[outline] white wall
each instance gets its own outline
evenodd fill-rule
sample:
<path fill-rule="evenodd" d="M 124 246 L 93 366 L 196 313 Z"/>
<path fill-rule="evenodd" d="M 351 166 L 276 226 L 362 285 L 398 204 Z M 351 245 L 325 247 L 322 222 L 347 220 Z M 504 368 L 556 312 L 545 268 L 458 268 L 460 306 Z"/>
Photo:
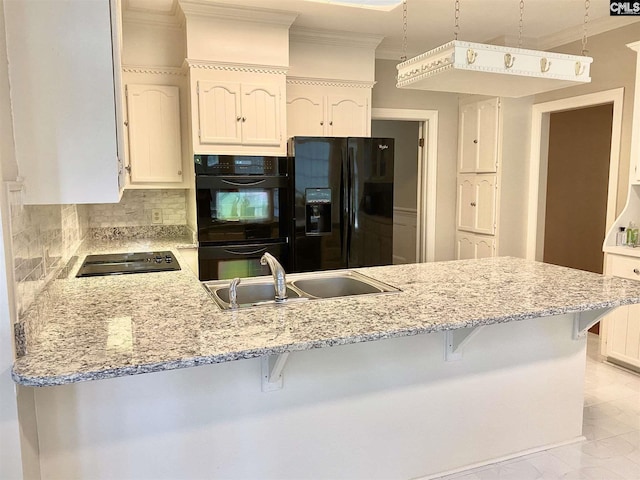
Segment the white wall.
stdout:
<path fill-rule="evenodd" d="M 456 190 L 456 168 L 458 124 L 458 94 L 400 89 L 395 88 L 397 70 L 395 61 L 377 59 L 376 64 L 376 84 L 373 89 L 372 108 L 418 109 L 433 110 L 438 110 L 438 145 L 436 219 L 436 232 L 435 261 L 454 259 Z"/>

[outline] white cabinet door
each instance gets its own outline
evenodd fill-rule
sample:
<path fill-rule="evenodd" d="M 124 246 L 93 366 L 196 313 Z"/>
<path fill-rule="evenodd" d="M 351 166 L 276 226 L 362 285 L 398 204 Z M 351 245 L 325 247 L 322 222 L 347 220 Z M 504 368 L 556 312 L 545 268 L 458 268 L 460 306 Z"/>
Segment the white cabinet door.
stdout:
<path fill-rule="evenodd" d="M 488 100 L 478 103 L 478 147 L 476 168 L 476 172 L 497 172 L 498 147 L 499 133 L 498 129 L 499 121 L 499 103 L 497 98 Z"/>
<path fill-rule="evenodd" d="M 327 136 L 343 137 L 354 136 L 358 136 L 362 137 L 370 135 L 370 116 L 368 99 L 364 96 L 359 98 L 354 96 L 329 96 L 327 99 L 327 113 L 325 121 L 328 121 L 326 132 Z"/>
<path fill-rule="evenodd" d="M 626 363 L 640 368 L 640 305 L 631 305 L 624 307 L 619 307 L 607 316 L 608 323 L 607 348 L 607 356 L 614 360 L 619 360 Z"/>
<path fill-rule="evenodd" d="M 458 173 L 492 173 L 497 171 L 499 135 L 499 98 L 494 98 L 483 101 L 460 106 L 459 123 L 458 164 Z"/>
<path fill-rule="evenodd" d="M 456 239 L 456 258 L 460 260 L 467 259 L 477 259 L 495 256 L 495 237 L 487 237 L 464 232 L 458 232 Z"/>
<path fill-rule="evenodd" d="M 287 104 L 287 137 L 302 136 L 323 136 L 325 131 L 324 112 L 324 97 L 321 95 L 300 95 L 288 99 Z"/>
<path fill-rule="evenodd" d="M 175 86 L 145 85 L 130 85 L 126 87 L 129 137 L 129 162 L 131 182 L 182 182 L 182 163 L 179 98 L 179 88 Z"/>
<path fill-rule="evenodd" d="M 473 176 L 460 176 L 458 183 L 458 201 L 457 224 L 457 229 L 468 230 L 475 230 L 475 220 L 477 201 L 476 203 L 475 185 Z"/>
<path fill-rule="evenodd" d="M 483 176 L 475 176 L 475 187 L 476 205 L 475 226 L 474 230 L 479 233 L 494 234 L 496 229 L 496 175 L 485 175 Z"/>
<path fill-rule="evenodd" d="M 199 134 L 201 144 L 242 144 L 242 116 L 240 83 L 197 81 Z"/>
<path fill-rule="evenodd" d="M 121 97 L 118 17 L 118 0 L 68 0 L 63 2 L 12 1 L 3 3 L 4 23 L 8 61 L 6 65 L 11 86 L 11 101 L 16 159 L 25 183 L 24 200 L 26 204 L 108 203 L 120 201 L 118 160 L 123 154 Z"/>
<path fill-rule="evenodd" d="M 478 152 L 478 110 L 476 104 L 463 105 L 460 109 L 459 124 L 458 167 L 459 173 L 470 173 L 476 171 L 476 163 Z"/>
<path fill-rule="evenodd" d="M 280 109 L 281 95 L 280 88 L 276 86 L 249 84 L 242 84 L 241 89 L 242 93 L 241 102 L 241 136 L 243 145 L 254 145 L 277 146 L 281 144 L 280 119 Z"/>
<path fill-rule="evenodd" d="M 457 229 L 486 234 L 495 234 L 496 220 L 496 175 L 478 175 L 470 174 L 468 175 L 460 175 L 458 179 L 458 198 Z"/>

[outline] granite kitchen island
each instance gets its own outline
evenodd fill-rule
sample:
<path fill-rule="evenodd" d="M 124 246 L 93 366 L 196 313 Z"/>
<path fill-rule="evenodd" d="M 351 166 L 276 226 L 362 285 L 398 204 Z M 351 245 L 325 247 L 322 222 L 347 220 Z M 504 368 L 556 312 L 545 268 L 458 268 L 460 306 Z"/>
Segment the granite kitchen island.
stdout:
<path fill-rule="evenodd" d="M 581 439 L 586 329 L 611 308 L 640 301 L 640 287 L 637 283 L 514 258 L 490 259 L 356 269 L 361 273 L 399 288 L 399 293 L 313 301 L 222 312 L 187 268 L 180 271 L 90 278 L 70 278 L 55 281 L 25 318 L 24 354 L 14 363 L 14 381 L 34 388 L 43 478 L 417 478 Z M 109 244 L 112 251 L 145 248 L 145 244 Z"/>

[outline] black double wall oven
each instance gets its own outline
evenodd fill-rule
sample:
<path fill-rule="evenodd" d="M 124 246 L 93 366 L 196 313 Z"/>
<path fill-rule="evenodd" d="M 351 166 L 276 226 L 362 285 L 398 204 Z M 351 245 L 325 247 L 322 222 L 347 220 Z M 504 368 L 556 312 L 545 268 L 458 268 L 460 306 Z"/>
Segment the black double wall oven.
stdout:
<path fill-rule="evenodd" d="M 260 259 L 264 252 L 272 253 L 287 269 L 289 262 L 289 188 L 288 161 L 287 157 L 207 155 L 195 155 L 197 225 L 199 246 L 198 251 L 199 275 L 201 281 L 270 274 L 268 268 L 260 264 Z"/>

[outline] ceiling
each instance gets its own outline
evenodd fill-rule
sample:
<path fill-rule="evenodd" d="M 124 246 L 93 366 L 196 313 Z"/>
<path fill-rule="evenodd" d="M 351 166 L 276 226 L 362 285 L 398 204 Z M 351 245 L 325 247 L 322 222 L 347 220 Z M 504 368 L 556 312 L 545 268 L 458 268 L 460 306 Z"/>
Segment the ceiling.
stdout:
<path fill-rule="evenodd" d="M 400 5 L 388 11 L 303 0 L 218 0 L 212 1 L 200 0 L 204 3 L 226 4 L 231 6 L 290 11 L 298 14 L 293 26 L 307 28 L 337 30 L 358 33 L 376 34 L 385 36 L 376 53 L 379 58 L 399 58 L 402 51 L 402 25 L 403 9 Z M 523 24 L 523 46 L 536 49 L 546 49 L 581 39 L 585 12 L 585 0 L 525 0 Z M 493 43 L 510 46 L 518 46 L 519 4 L 518 0 L 460 0 L 460 40 Z M 452 40 L 454 29 L 454 0 L 407 0 L 408 20 L 408 57 L 413 56 Z M 609 12 L 609 0 L 590 0 L 588 34 L 592 35 L 633 23 L 637 25 L 640 33 L 640 17 L 610 17 Z M 124 0 L 125 9 L 141 11 L 152 11 L 158 14 L 175 14 L 177 0 Z M 564 53 L 581 54 L 578 49 Z"/>

